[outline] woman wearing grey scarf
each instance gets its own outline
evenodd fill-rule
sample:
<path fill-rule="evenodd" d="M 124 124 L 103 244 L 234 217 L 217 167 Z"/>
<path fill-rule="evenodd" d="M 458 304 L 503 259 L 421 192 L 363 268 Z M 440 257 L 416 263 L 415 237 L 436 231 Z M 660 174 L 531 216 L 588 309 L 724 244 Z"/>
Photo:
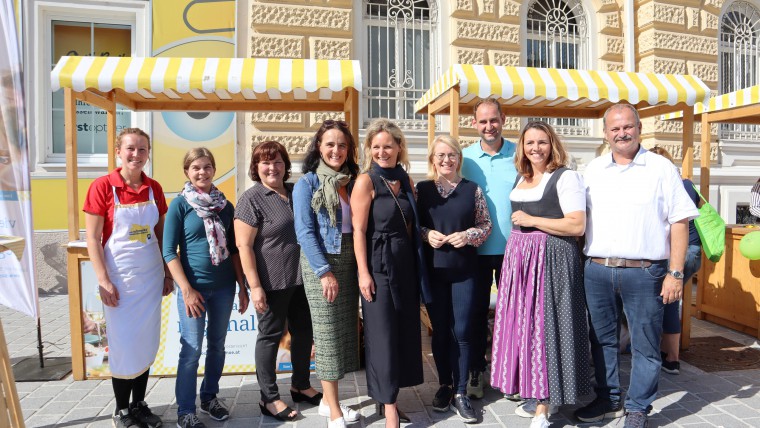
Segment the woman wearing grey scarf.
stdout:
<path fill-rule="evenodd" d="M 340 403 L 338 399 L 338 382 L 346 373 L 359 370 L 358 315 L 359 294 L 356 263 L 353 248 L 353 238 L 349 200 L 351 187 L 358 172 L 356 144 L 345 122 L 327 120 L 320 127 L 313 139 L 303 163 L 304 176 L 294 186 L 293 201 L 296 233 L 301 249 L 302 274 L 311 312 L 316 352 L 316 372 L 321 381 L 324 395 L 319 405 L 319 414 L 328 417 L 328 428 L 343 428 L 345 423 L 359 420 L 358 412 Z"/>

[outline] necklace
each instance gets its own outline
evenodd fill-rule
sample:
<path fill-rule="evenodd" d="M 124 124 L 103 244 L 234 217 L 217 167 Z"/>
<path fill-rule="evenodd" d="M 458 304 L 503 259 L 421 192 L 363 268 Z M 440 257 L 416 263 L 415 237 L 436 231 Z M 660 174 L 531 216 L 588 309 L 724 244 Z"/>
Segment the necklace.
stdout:
<path fill-rule="evenodd" d="M 397 185 L 399 182 L 399 180 L 391 180 L 385 179 L 385 181 L 389 184 L 393 186 Z"/>

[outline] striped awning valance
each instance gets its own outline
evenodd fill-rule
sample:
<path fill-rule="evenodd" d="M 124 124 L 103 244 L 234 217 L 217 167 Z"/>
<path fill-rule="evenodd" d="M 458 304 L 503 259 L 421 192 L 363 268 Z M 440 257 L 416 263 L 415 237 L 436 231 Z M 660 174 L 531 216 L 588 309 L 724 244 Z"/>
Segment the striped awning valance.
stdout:
<path fill-rule="evenodd" d="M 618 72 L 501 66 L 471 65 L 452 65 L 435 83 L 433 87 L 415 104 L 416 112 L 427 112 L 429 106 L 451 89 L 458 85 L 460 101 L 463 105 L 473 104 L 476 100 L 491 97 L 497 98 L 507 107 L 556 109 L 559 115 L 571 113 L 573 109 L 601 111 L 611 104 L 624 101 L 640 107 L 690 105 L 706 101 L 709 97 L 709 90 L 701 80 L 693 76 L 646 73 Z M 593 116 L 593 114 L 572 114 L 580 116 Z"/>
<path fill-rule="evenodd" d="M 358 61 L 342 60 L 208 58 L 74 57 L 63 56 L 51 73 L 51 86 L 53 91 L 63 88 L 70 88 L 77 92 L 92 90 L 104 93 L 113 91 L 138 103 L 146 100 L 165 101 L 243 101 L 247 100 L 268 101 L 302 101 L 306 102 L 337 101 L 344 99 L 343 90 L 351 88 L 361 92 L 362 86 L 361 71 Z"/>

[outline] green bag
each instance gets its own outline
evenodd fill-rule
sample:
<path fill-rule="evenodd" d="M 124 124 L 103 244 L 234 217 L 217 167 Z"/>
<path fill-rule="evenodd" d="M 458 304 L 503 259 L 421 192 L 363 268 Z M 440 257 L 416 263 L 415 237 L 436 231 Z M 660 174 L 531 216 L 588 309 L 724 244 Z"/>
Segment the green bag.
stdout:
<path fill-rule="evenodd" d="M 699 191 L 699 189 L 694 185 L 695 191 L 703 201 L 703 205 L 698 209 L 700 214 L 694 221 L 698 233 L 702 244 L 702 248 L 707 258 L 714 263 L 718 262 L 724 253 L 725 245 L 725 232 L 726 224 L 714 207 L 708 203 Z"/>

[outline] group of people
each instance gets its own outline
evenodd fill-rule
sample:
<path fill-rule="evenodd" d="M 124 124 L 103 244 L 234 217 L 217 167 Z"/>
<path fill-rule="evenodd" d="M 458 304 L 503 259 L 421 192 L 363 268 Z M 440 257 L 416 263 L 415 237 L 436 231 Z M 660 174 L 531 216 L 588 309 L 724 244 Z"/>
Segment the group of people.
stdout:
<path fill-rule="evenodd" d="M 238 283 L 238 310 L 244 313 L 250 304 L 257 314 L 256 373 L 261 391 L 260 412 L 286 422 L 299 416 L 279 395 L 275 372 L 280 339 L 291 334 L 291 399 L 315 405 L 332 428 L 360 419 L 358 411 L 339 402 L 339 380 L 359 367 L 363 339 L 368 394 L 390 428 L 409 418 L 397 407 L 399 389 L 423 383 L 419 307 L 425 303 L 433 329 L 432 348 L 440 386 L 432 401 L 434 411 L 454 410 L 466 424 L 479 421 L 470 399 L 483 397 L 487 357 L 490 353 L 490 384 L 512 399 L 526 400 L 516 413 L 532 418 L 531 427 L 544 428 L 557 405 L 574 404 L 589 391 L 589 342 L 594 365 L 597 398 L 574 413 L 579 420 L 589 422 L 626 415 L 625 427 L 644 427 L 656 393 L 660 367 L 677 362 L 677 348 L 662 330 L 668 303 L 677 315 L 687 263 L 688 221 L 699 215 L 672 163 L 640 146 L 641 123 L 635 107 L 618 103 L 604 115 L 604 132 L 611 151 L 589 163 L 583 176 L 568 168 L 570 157 L 552 127 L 542 120 L 527 123 L 516 144 L 502 138 L 505 117 L 497 100 L 490 97 L 475 104 L 473 124 L 481 139 L 464 149 L 453 137 L 440 135 L 428 145 L 428 179 L 415 184 L 410 177 L 407 141 L 398 126 L 386 119 L 375 120 L 367 127 L 361 166 L 358 146 L 344 121 L 325 120 L 317 130 L 303 159 L 303 177 L 290 185 L 291 164 L 286 148 L 274 140 L 254 145 L 248 174 L 256 184 L 243 193 L 234 207 L 212 182 L 216 171 L 213 153 L 203 147 L 189 150 L 182 163 L 188 182 L 168 207 L 160 185 L 143 173 L 150 148 L 149 136 L 134 127 L 121 132 L 115 146 L 122 167 L 92 183 L 85 204 L 88 249 L 95 268 L 109 328 L 110 364 L 116 401 L 115 426 L 162 426 L 144 401 L 149 369 L 157 350 L 161 298 L 176 288 L 181 337 L 176 386 L 178 428 L 204 427 L 196 412 L 197 373 L 204 334 L 207 345 L 199 410 L 217 421 L 229 418 L 229 410 L 217 396 L 224 362 L 225 337 Z M 617 366 L 621 307 L 631 333 L 633 360 L 630 385 L 624 404 Z M 490 296 L 493 282 L 498 286 L 491 350 L 487 350 Z M 321 393 L 310 385 L 308 374 L 313 343 Z"/>

